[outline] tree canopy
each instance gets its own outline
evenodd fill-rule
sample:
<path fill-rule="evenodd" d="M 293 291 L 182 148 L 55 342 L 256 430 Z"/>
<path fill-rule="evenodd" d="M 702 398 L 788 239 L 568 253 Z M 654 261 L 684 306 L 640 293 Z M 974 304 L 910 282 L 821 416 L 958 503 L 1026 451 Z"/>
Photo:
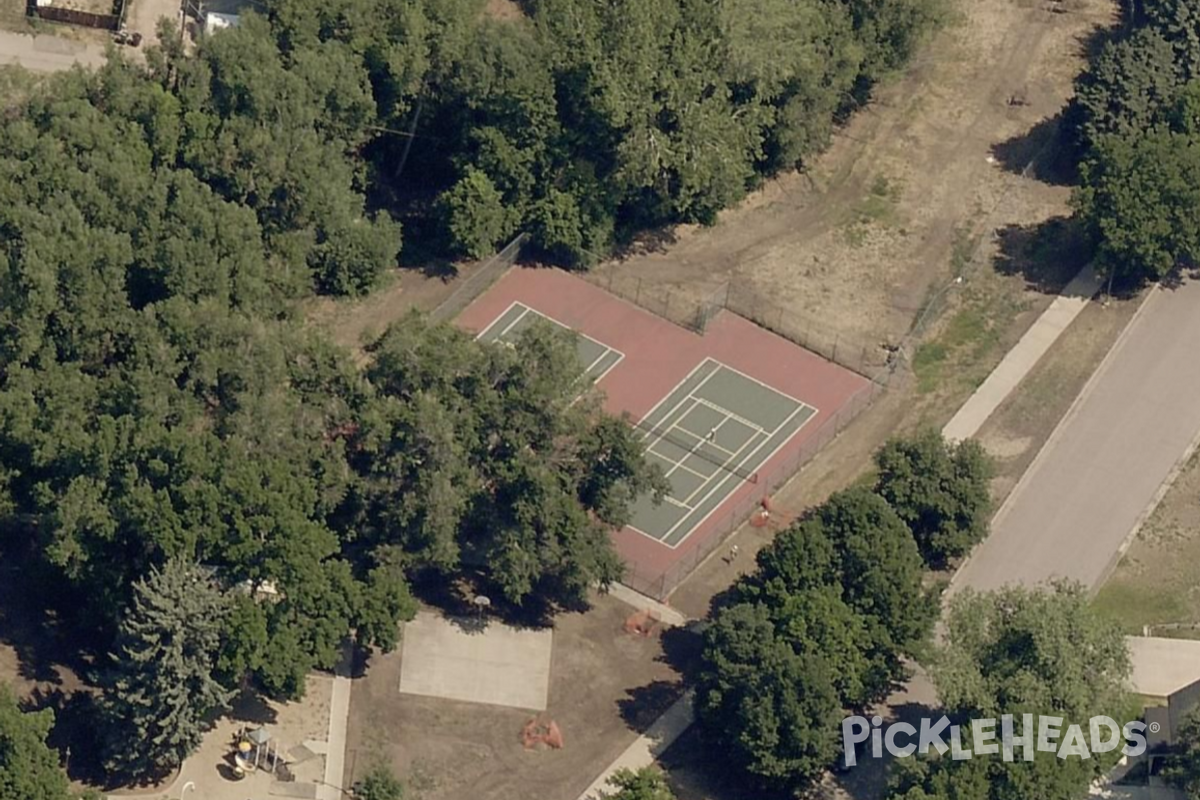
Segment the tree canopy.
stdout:
<path fill-rule="evenodd" d="M 829 664 L 817 653 L 798 654 L 776 631 L 768 610 L 764 605 L 738 604 L 721 611 L 704 635 L 704 666 L 697 681 L 697 719 L 718 743 L 723 756 L 763 788 L 786 788 L 803 786 L 829 767 L 838 753 L 837 733 L 841 712 Z"/>
<path fill-rule="evenodd" d="M 155 630 L 180 630 L 193 606 L 166 607 L 175 564 L 200 565 L 224 600 L 194 651 L 167 664 L 212 706 L 223 688 L 250 685 L 282 697 L 300 693 L 308 669 L 333 666 L 347 634 L 365 646 L 394 647 L 398 622 L 415 613 L 408 583 L 418 571 L 482 580 L 510 602 L 570 603 L 621 574 L 607 531 L 627 521 L 632 498 L 665 485 L 643 462 L 639 438 L 582 390 L 573 342 L 548 330 L 531 330 L 512 352 L 415 316 L 401 321 L 371 346 L 364 369 L 301 318 L 308 296 L 366 294 L 405 254 L 478 257 L 521 230 L 541 256 L 565 265 L 583 266 L 645 227 L 713 219 L 768 174 L 806 164 L 879 79 L 902 65 L 940 15 L 940 0 L 618 0 L 525 0 L 515 20 L 493 19 L 480 0 L 264 0 L 236 28 L 202 36 L 188 52 L 169 24 L 141 64 L 115 56 L 103 68 L 47 76 L 6 93 L 0 129 L 0 518 L 61 580 L 62 613 L 88 635 L 89 656 L 117 658 L 121 693 L 149 697 L 168 673 L 139 668 Z M 886 575 L 872 574 L 885 606 L 863 638 L 883 650 L 913 634 Z M 156 758 L 124 770 L 160 769 L 195 740 L 189 729 L 167 734 L 118 703 L 109 710 L 155 741 Z M 839 559 L 890 558 L 891 539 L 873 534 L 842 542 Z M 875 602 L 848 589 L 832 591 L 849 614 Z M 868 508 L 863 518 L 881 530 L 893 525 Z"/>
<path fill-rule="evenodd" d="M 633 770 L 625 768 L 620 769 L 609 779 L 609 783 L 617 791 L 602 791 L 600 800 L 675 800 L 662 772 L 654 766 Z"/>
<path fill-rule="evenodd" d="M 220 686 L 213 674 L 227 608 L 225 600 L 205 569 L 175 558 L 134 585 L 135 599 L 129 614 L 122 620 L 112 670 L 105 683 L 105 712 L 110 724 L 104 742 L 107 749 L 106 764 L 111 776 L 124 778 L 159 777 L 170 773 L 198 748 L 213 712 L 223 709 L 232 694 Z"/>
<path fill-rule="evenodd" d="M 1166 781 L 1185 793 L 1189 799 L 1200 796 L 1200 709 L 1193 708 L 1184 718 L 1183 722 L 1175 733 L 1174 751 L 1171 755 L 1163 772 L 1163 776 Z"/>
<path fill-rule="evenodd" d="M 414 314 L 393 327 L 372 347 L 374 359 L 366 374 L 382 394 L 374 418 L 358 433 L 352 462 L 364 471 L 359 508 L 362 543 L 408 551 L 417 563 L 444 570 L 467 566 L 481 569 L 509 601 L 520 602 L 533 593 L 569 602 L 579 600 L 594 581 L 606 586 L 620 577 L 623 568 L 610 542 L 609 532 L 629 522 L 631 501 L 644 492 L 661 495 L 667 487 L 660 473 L 647 467 L 636 433 L 626 422 L 600 412 L 596 396 L 580 397 L 582 371 L 573 335 L 542 324 L 523 331 L 513 347 L 482 345 L 456 329 L 431 325 L 422 317 Z"/>
<path fill-rule="evenodd" d="M 10 687 L 6 684 L 0 684 L 0 800 L 72 800 L 66 776 L 59 764 L 58 754 L 45 744 L 54 720 L 54 712 L 48 709 L 35 712 L 22 711 Z"/>
<path fill-rule="evenodd" d="M 404 800 L 405 792 L 403 784 L 398 780 L 387 766 L 377 765 L 368 770 L 362 779 L 356 783 L 353 789 L 353 800 Z"/>
<path fill-rule="evenodd" d="M 1096 245 L 1096 265 L 1102 273 L 1125 281 L 1158 280 L 1179 267 L 1194 268 L 1200 255 L 1200 238 L 1194 221 L 1200 214 L 1200 199 L 1194 188 L 1200 169 L 1200 150 L 1196 149 L 1200 128 L 1200 48 L 1196 45 L 1200 11 L 1196 0 L 1148 0 L 1132 8 L 1128 32 L 1105 45 L 1077 81 L 1076 118 L 1083 151 L 1080 186 L 1074 201 L 1081 219 Z"/>
<path fill-rule="evenodd" d="M 989 481 L 992 473 L 991 461 L 983 447 L 973 439 L 954 444 L 946 441 L 938 431 L 929 428 L 911 437 L 892 438 L 875 455 L 878 476 L 875 489 L 909 527 L 926 564 L 935 568 L 945 567 L 950 560 L 964 556 L 987 535 L 991 502 Z"/>
<path fill-rule="evenodd" d="M 1103 715 L 1123 723 L 1131 706 L 1125 687 L 1131 666 L 1121 630 L 1090 607 L 1087 595 L 1079 586 L 1062 583 L 1039 589 L 1010 587 L 990 594 L 965 593 L 953 598 L 944 618 L 945 638 L 931 660 L 930 672 L 950 718 L 961 721 L 1013 715 L 1019 722 L 1022 714 L 1062 716 L 1064 732 L 1073 723 L 1088 731 L 1090 718 Z M 1082 759 L 1038 751 L 1033 761 L 976 754 L 965 761 L 935 754 L 900 760 L 890 796 L 894 800 L 1000 800 L 1013 797 L 1037 797 L 1052 800 L 1070 800 L 1084 794 L 1091 782 L 1115 761 L 1115 752 Z"/>
<path fill-rule="evenodd" d="M 840 492 L 779 535 L 758 554 L 757 569 L 735 584 L 705 635 L 697 687 L 697 718 L 709 741 L 763 788 L 793 791 L 804 787 L 833 763 L 838 751 L 839 725 L 845 709 L 859 710 L 885 697 L 905 675 L 902 658 L 923 652 L 937 611 L 936 598 L 922 587 L 922 561 L 909 530 L 882 498 L 863 487 Z"/>

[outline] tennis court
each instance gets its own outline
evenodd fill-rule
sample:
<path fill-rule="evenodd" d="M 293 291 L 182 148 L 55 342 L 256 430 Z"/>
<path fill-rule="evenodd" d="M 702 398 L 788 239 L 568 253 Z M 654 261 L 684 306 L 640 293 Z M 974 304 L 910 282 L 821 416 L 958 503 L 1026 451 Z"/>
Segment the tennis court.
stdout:
<path fill-rule="evenodd" d="M 714 359 L 706 358 L 637 424 L 647 443 L 647 458 L 661 468 L 671 485 L 670 494 L 657 506 L 646 496 L 635 503 L 631 528 L 670 547 L 677 547 L 744 482 L 757 482 L 757 471 L 818 412 L 815 408 L 770 387 Z"/>
<path fill-rule="evenodd" d="M 665 598 L 690 572 L 849 421 L 873 395 L 871 382 L 725 309 L 714 315 L 700 334 L 615 297 L 572 274 L 541 268 L 510 270 L 462 312 L 456 324 L 483 340 L 515 344 L 529 327 L 541 322 L 573 330 L 585 380 L 598 384 L 597 399 L 608 413 L 626 416 L 644 442 L 648 459 L 667 475 L 669 495 L 656 507 L 647 496 L 636 499 L 631 508 L 632 522 L 611 533 L 626 567 L 623 583 L 654 598 Z"/>
<path fill-rule="evenodd" d="M 486 342 L 516 343 L 521 332 L 540 321 L 575 334 L 580 362 L 584 367 L 583 376 L 593 383 L 598 382 L 624 358 L 623 353 L 577 331 L 519 302 L 515 302 L 476 338 Z"/>

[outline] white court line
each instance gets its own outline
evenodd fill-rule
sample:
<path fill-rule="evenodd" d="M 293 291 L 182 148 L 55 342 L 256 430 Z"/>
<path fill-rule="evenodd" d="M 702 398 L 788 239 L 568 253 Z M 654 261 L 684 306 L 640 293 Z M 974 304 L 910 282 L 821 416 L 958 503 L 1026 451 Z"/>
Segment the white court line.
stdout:
<path fill-rule="evenodd" d="M 704 438 L 695 435 L 683 428 L 673 424 L 671 427 L 667 429 L 667 433 L 675 429 L 688 433 L 698 440 L 687 451 L 683 459 L 678 460 L 666 476 L 669 478 L 676 468 L 683 468 L 697 476 L 704 478 L 705 482 L 711 479 L 712 476 L 705 476 L 690 469 L 683 466 L 683 460 L 697 453 L 698 448 L 702 447 L 705 442 Z M 660 437 L 659 441 L 662 441 L 666 434 Z M 723 424 L 724 420 L 720 423 Z M 720 425 L 716 426 L 720 428 Z"/>
<path fill-rule="evenodd" d="M 742 377 L 767 389 L 773 393 L 784 397 L 803 406 L 816 409 L 804 402 L 783 392 L 778 389 L 739 370 L 714 359 L 708 358 L 720 366 Z M 774 429 L 777 431 L 782 425 Z"/>
<path fill-rule="evenodd" d="M 611 353 L 617 353 L 617 359 L 602 372 L 593 379 L 593 384 L 599 384 L 602 379 L 618 365 L 622 362 L 625 356 L 621 352 L 600 343 L 596 342 L 607 348 L 603 354 L 593 361 L 585 371 L 585 375 L 595 364 Z"/>
<path fill-rule="evenodd" d="M 681 469 L 686 472 L 690 473 L 706 482 L 712 479 L 713 476 L 709 475 L 707 476 L 684 465 L 682 461 L 675 461 L 664 456 L 660 453 L 654 451 L 654 455 L 664 462 L 672 465 L 670 470 L 663 476 L 668 478 L 677 469 Z"/>
<path fill-rule="evenodd" d="M 703 398 L 696 397 L 697 402 L 725 415 L 727 419 L 731 419 L 757 432 L 764 433 L 768 432 L 760 425 L 738 415 L 714 403 Z"/>
<path fill-rule="evenodd" d="M 505 336 L 513 330 L 533 309 L 525 305 L 523 312 L 497 336 L 497 340 L 503 340 Z"/>
<path fill-rule="evenodd" d="M 685 384 L 711 360 L 707 358 L 692 370 L 668 392 L 638 421 L 637 426 L 644 431 L 643 439 L 648 437 L 644 430 L 641 426 L 677 391 Z M 691 390 L 684 399 L 678 402 L 664 418 L 669 418 L 681 404 L 691 398 L 691 392 L 696 390 Z M 697 387 L 703 386 L 717 370 L 713 371 Z M 658 426 L 651 426 L 652 431 Z"/>
<path fill-rule="evenodd" d="M 742 469 L 747 460 L 756 455 L 761 448 L 781 429 L 785 426 L 801 411 L 809 406 L 800 405 L 765 439 L 736 466 Z M 793 438 L 815 415 L 810 415 L 799 428 L 786 438 L 769 454 L 762 460 L 761 465 L 767 464 L 783 446 Z M 692 529 L 698 528 L 714 513 L 724 504 L 724 500 L 716 504 L 708 513 L 693 525 Z M 701 499 L 697 505 L 704 503 L 718 488 L 726 483 L 729 478 L 727 477 L 723 480 L 713 482 L 717 484 Z M 669 529 L 660 541 L 664 543 L 679 525 L 688 518 L 686 516 Z M 686 541 L 686 535 L 680 542 Z M 674 548 L 679 545 L 667 545 Z"/>
<path fill-rule="evenodd" d="M 775 429 L 769 432 L 759 426 L 749 423 L 753 427 L 757 428 L 761 433 L 766 434 L 766 438 L 738 464 L 736 468 L 741 468 L 748 460 L 759 452 L 763 446 L 803 410 L 808 408 L 812 412 L 799 426 L 764 458 L 760 466 L 765 466 L 813 419 L 819 415 L 819 409 L 806 403 L 714 358 L 706 357 L 697 365 L 638 421 L 639 427 L 662 407 L 670 397 L 699 372 L 711 363 L 717 366 L 693 389 L 689 390 L 687 397 L 679 401 L 663 419 L 670 418 L 686 399 L 703 400 L 694 396 L 708 381 L 722 369 L 727 369 L 743 378 L 795 403 L 796 407 Z M 630 524 L 626 526 L 631 530 L 672 549 L 676 549 L 687 541 L 692 532 L 673 545 L 666 541 L 687 517 L 686 515 L 660 537 L 654 536 Z M 692 526 L 692 531 L 702 526 L 725 502 L 724 498 Z M 729 475 L 723 479 L 715 480 L 713 488 L 700 502 L 706 501 L 717 488 L 729 480 Z M 732 418 L 737 416 L 708 401 L 704 401 Z M 644 433 L 642 438 L 648 438 L 648 434 Z M 667 496 L 668 501 L 675 500 Z M 675 501 L 674 505 L 683 505 Z M 754 441 L 753 435 L 749 441 Z M 659 435 L 658 440 L 664 438 Z"/>
<path fill-rule="evenodd" d="M 625 354 L 621 351 L 608 348 L 608 353 L 617 353 L 617 360 L 612 362 L 612 365 L 596 376 L 592 383 L 595 384 L 599 384 L 601 380 L 604 380 L 606 375 L 616 369 L 618 364 L 619 363 L 625 360 Z"/>
<path fill-rule="evenodd" d="M 478 340 L 489 333 L 497 324 L 503 318 L 515 307 L 520 306 L 528 311 L 529 307 L 518 301 L 513 301 L 503 312 L 496 316 L 486 328 L 476 335 L 475 339 Z M 511 328 L 511 324 L 499 335 L 502 336 Z M 524 316 L 524 311 L 518 319 Z"/>
<path fill-rule="evenodd" d="M 700 440 L 701 445 L 706 444 L 713 448 L 721 451 L 730 456 L 734 455 L 735 451 L 731 451 L 708 438 L 708 431 L 704 434 L 699 434 L 677 423 L 673 423 L 668 432 L 672 430 L 678 430 L 689 436 Z M 718 425 L 713 428 L 712 431 L 718 430 L 732 418 L 726 415 Z"/>
<path fill-rule="evenodd" d="M 699 492 L 706 488 L 713 479 L 720 479 L 716 482 L 721 483 L 728 479 L 728 474 L 722 479 L 719 472 L 713 475 L 687 497 L 684 501 L 687 504 L 694 510 L 696 504 L 691 503 L 693 497 Z M 731 459 L 736 457 L 738 453 L 739 453 L 752 443 L 758 437 L 765 434 L 762 432 L 757 432 L 747 439 L 747 440 L 737 452 L 731 454 Z M 733 470 L 741 467 L 728 468 L 723 465 L 722 468 L 727 470 L 736 476 L 736 472 Z M 769 441 L 769 436 L 762 440 L 762 442 Z M 707 494 L 701 501 L 707 498 Z M 729 460 L 724 463 L 728 464 Z"/>
<path fill-rule="evenodd" d="M 599 361 L 604 358 L 611 352 L 618 356 L 617 360 L 602 373 L 593 380 L 594 385 L 604 378 L 607 374 L 624 360 L 625 356 L 623 352 L 604 343 L 562 322 L 519 301 L 514 301 L 485 328 L 474 338 L 479 339 L 486 335 L 496 326 L 497 322 L 505 317 L 515 307 L 520 306 L 523 310 L 521 314 L 501 331 L 495 338 L 498 342 L 505 336 L 531 312 L 536 315 L 566 330 L 603 348 L 603 352 L 584 370 L 584 374 Z"/>

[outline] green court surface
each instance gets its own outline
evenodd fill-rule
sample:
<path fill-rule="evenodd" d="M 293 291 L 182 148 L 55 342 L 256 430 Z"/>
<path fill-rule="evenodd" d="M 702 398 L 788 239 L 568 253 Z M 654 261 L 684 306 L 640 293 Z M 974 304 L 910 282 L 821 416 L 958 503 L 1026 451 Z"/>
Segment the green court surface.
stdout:
<path fill-rule="evenodd" d="M 576 337 L 580 362 L 584 367 L 584 376 L 593 383 L 599 381 L 624 358 L 624 354 L 566 326 L 539 312 L 519 302 L 515 302 L 477 337 L 480 341 L 493 342 L 497 341 L 510 343 L 516 340 L 521 331 L 540 320 L 565 330 L 571 331 Z"/>
<path fill-rule="evenodd" d="M 648 461 L 658 464 L 670 482 L 671 491 L 660 505 L 655 506 L 649 497 L 639 498 L 634 507 L 631 527 L 662 543 L 675 548 L 744 482 L 756 480 L 756 473 L 818 410 L 712 359 L 706 359 L 636 425 L 646 438 Z"/>

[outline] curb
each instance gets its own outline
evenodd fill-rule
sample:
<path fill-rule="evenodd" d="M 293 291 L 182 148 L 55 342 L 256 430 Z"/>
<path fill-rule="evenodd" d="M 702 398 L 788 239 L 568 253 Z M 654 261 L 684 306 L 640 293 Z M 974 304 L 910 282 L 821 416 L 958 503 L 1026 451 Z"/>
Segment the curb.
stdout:
<path fill-rule="evenodd" d="M 1150 305 L 1152 300 L 1160 295 L 1161 287 L 1156 284 L 1148 292 L 1104 358 L 1075 398 L 1065 414 L 1059 421 L 993 517 L 989 526 L 989 534 L 1003 520 L 1037 468 L 1063 434 L 1065 428 L 1078 414 L 1084 402 L 1090 397 L 1099 381 L 1109 370 L 1118 353 L 1122 350 L 1128 338 Z M 959 565 L 942 595 L 945 601 L 957 591 L 957 585 L 963 571 L 972 561 L 976 552 L 988 542 L 986 537 Z"/>
<path fill-rule="evenodd" d="M 1102 572 L 1099 582 L 1093 587 L 1089 587 L 1089 595 L 1095 596 L 1114 571 L 1122 558 L 1137 538 L 1142 529 L 1193 457 L 1200 446 L 1200 429 L 1170 471 L 1132 527 Z"/>

